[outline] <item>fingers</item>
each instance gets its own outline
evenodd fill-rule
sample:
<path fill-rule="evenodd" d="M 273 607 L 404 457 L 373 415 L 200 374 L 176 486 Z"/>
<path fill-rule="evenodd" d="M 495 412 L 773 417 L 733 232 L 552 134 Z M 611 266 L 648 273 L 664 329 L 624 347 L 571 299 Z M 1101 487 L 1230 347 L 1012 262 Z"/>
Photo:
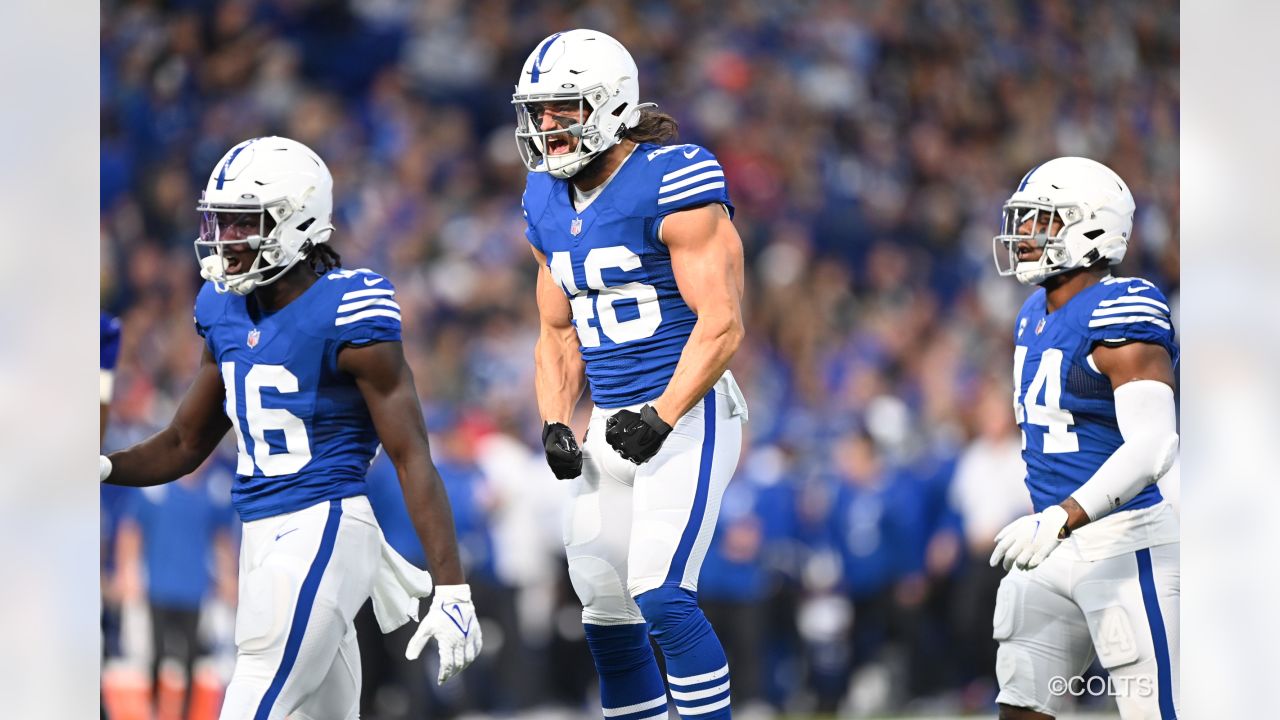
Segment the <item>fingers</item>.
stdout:
<path fill-rule="evenodd" d="M 1015 542 L 1017 536 L 1008 532 L 1009 528 L 1007 527 L 996 536 L 997 543 L 989 561 L 990 567 L 996 567 L 1002 560 L 1006 559 L 1008 552 Z M 1008 569 L 1007 563 L 1004 569 Z"/>
<path fill-rule="evenodd" d="M 1027 569 L 1032 569 L 1044 562 L 1056 547 L 1058 543 L 1054 542 L 1052 543 L 1047 543 L 1036 550 L 1028 562 Z"/>
<path fill-rule="evenodd" d="M 1034 555 L 1035 554 L 1035 550 L 1034 546 L 1029 544 L 1018 554 L 1017 558 L 1013 560 L 1012 564 L 1021 569 L 1029 569 L 1028 564 Z"/>
<path fill-rule="evenodd" d="M 415 660 L 419 657 L 431 634 L 427 628 L 425 620 L 419 627 L 408 643 L 406 650 L 406 658 L 409 660 Z"/>

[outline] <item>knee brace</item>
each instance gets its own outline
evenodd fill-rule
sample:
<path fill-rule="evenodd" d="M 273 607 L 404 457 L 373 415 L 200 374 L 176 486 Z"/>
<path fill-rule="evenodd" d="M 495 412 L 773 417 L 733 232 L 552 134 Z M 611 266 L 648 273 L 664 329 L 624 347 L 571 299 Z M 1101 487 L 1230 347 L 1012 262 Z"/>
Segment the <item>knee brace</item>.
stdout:
<path fill-rule="evenodd" d="M 667 654 L 678 654 L 697 645 L 711 629 L 696 601 L 696 594 L 680 587 L 663 586 L 643 593 L 635 599 L 645 620 L 650 625 L 650 633 Z"/>
<path fill-rule="evenodd" d="M 572 585 L 583 607 L 583 623 L 602 625 L 638 624 L 644 621 L 634 603 L 630 598 L 616 569 L 602 558 L 580 555 L 569 558 L 568 569 Z"/>

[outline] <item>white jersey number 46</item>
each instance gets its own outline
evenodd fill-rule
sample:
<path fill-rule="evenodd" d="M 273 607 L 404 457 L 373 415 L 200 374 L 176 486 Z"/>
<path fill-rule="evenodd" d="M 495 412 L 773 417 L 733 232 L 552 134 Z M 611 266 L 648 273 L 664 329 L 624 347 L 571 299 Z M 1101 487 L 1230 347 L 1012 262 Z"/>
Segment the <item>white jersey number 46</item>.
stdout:
<path fill-rule="evenodd" d="M 1024 365 L 1028 350 L 1026 346 L 1016 345 L 1015 349 L 1014 366 L 1014 404 L 1016 420 L 1019 424 L 1024 422 L 1046 428 L 1043 443 L 1044 452 L 1048 454 L 1077 452 L 1079 448 L 1078 435 L 1068 429 L 1075 423 L 1072 413 L 1060 407 L 1062 389 L 1061 384 L 1063 354 L 1061 350 L 1052 348 L 1043 351 L 1035 374 L 1029 386 L 1025 397 L 1020 397 Z M 1026 437 L 1024 431 L 1022 445 L 1026 449 Z"/>
<path fill-rule="evenodd" d="M 598 317 L 599 328 L 615 345 L 652 336 L 661 324 L 662 318 L 658 293 L 652 285 L 636 282 L 615 286 L 607 286 L 603 279 L 603 271 L 612 267 L 631 272 L 642 265 L 638 255 L 624 246 L 596 247 L 587 253 L 583 264 L 588 287 L 598 292 L 595 298 L 579 289 L 574 278 L 571 256 L 567 250 L 551 253 L 550 270 L 553 277 L 569 295 L 573 319 L 581 345 L 585 348 L 600 346 L 601 342 L 599 331 L 589 321 L 594 317 Z M 616 301 L 625 299 L 635 300 L 638 317 L 625 321 L 619 320 L 613 306 Z"/>

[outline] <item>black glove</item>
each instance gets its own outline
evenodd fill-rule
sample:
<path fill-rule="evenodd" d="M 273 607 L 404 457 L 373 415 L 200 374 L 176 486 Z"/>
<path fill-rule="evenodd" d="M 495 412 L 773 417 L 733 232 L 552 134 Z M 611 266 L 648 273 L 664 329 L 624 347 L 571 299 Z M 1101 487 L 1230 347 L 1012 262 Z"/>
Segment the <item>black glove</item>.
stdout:
<path fill-rule="evenodd" d="M 544 423 L 542 437 L 548 464 L 557 478 L 562 480 L 574 478 L 580 475 L 582 471 L 583 460 L 581 451 L 571 428 L 562 423 Z"/>
<path fill-rule="evenodd" d="M 606 422 L 606 442 L 624 458 L 638 465 L 647 461 L 655 455 L 672 429 L 658 414 L 652 405 L 645 404 L 639 413 L 628 410 L 622 410 L 609 417 Z"/>

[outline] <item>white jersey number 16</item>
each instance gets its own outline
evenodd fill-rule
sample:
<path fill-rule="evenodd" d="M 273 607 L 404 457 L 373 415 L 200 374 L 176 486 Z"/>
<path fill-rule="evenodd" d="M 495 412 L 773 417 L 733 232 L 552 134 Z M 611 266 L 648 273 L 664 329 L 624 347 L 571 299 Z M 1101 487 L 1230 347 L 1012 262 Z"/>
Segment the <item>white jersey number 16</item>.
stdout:
<path fill-rule="evenodd" d="M 312 454 L 304 421 L 285 409 L 262 407 L 261 390 L 269 387 L 281 393 L 298 393 L 298 378 L 282 365 L 253 365 L 246 374 L 244 419 L 249 435 L 254 441 L 252 458 L 248 453 L 237 405 L 235 362 L 222 362 L 221 368 L 226 394 L 226 413 L 231 420 L 237 441 L 238 455 L 236 474 L 242 476 L 253 476 L 255 464 L 263 476 L 272 477 L 296 473 L 311 460 Z M 283 432 L 285 452 L 273 454 L 265 435 L 269 429 Z"/>

